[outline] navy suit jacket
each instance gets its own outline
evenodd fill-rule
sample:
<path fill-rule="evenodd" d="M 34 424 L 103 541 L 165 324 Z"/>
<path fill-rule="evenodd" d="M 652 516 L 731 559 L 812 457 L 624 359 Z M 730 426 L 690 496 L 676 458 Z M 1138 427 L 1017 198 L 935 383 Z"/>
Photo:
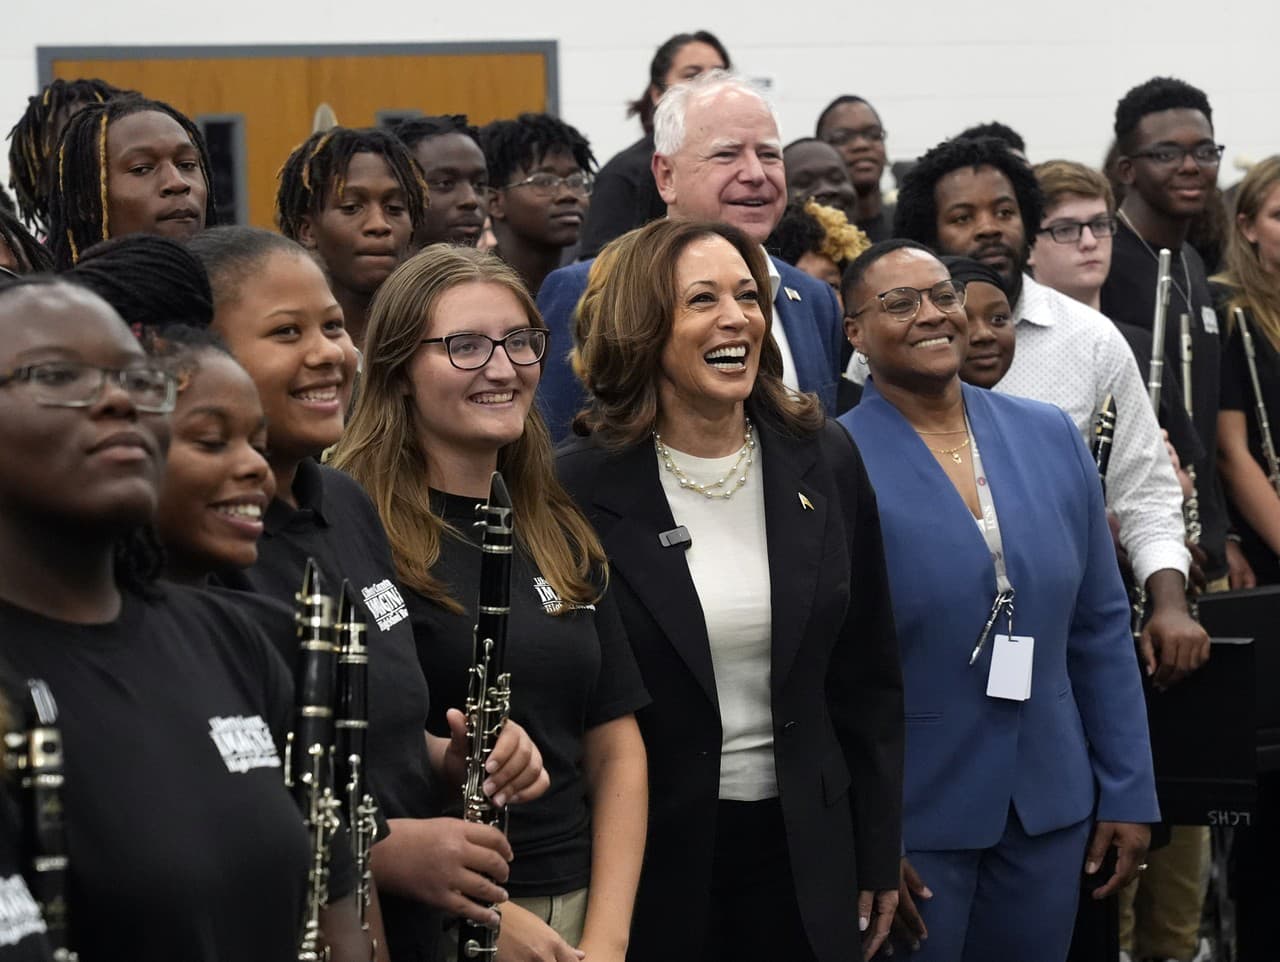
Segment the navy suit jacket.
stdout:
<path fill-rule="evenodd" d="M 794 361 L 800 390 L 817 394 L 828 414 L 835 414 L 836 388 L 840 375 L 840 352 L 843 341 L 842 315 L 831 287 L 774 258 L 781 280 L 774 302 L 774 320 L 782 324 Z M 570 435 L 573 417 L 585 406 L 585 391 L 567 360 L 573 345 L 574 314 L 585 288 L 592 261 L 584 261 L 553 271 L 544 281 L 537 295 L 537 305 L 551 332 L 549 348 L 537 394 L 539 406 L 555 443 Z"/>
<path fill-rule="evenodd" d="M 877 496 L 903 666 L 907 731 L 904 794 L 904 840 L 907 850 L 975 849 L 995 845 L 1003 832 L 1011 803 L 1031 836 L 1063 828 L 1095 815 L 1101 821 L 1154 822 L 1158 816 L 1146 715 L 1124 586 L 1119 573 L 1095 464 L 1068 416 L 1057 407 L 963 386 L 965 403 L 998 515 L 1009 577 L 1015 591 L 1014 633 L 1035 637 L 1031 698 L 1020 703 L 985 695 L 993 645 L 990 639 L 974 666 L 967 663 L 995 596 L 995 576 L 988 546 L 968 508 L 920 437 L 868 380 L 860 405 L 840 418 L 859 447 Z"/>

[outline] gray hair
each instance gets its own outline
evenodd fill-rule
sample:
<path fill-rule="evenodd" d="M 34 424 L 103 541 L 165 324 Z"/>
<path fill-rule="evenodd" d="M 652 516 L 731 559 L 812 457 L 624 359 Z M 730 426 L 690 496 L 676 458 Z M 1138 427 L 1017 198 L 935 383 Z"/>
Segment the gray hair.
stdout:
<path fill-rule="evenodd" d="M 747 78 L 723 69 L 714 69 L 705 72 L 688 81 L 670 87 L 661 98 L 656 107 L 653 118 L 655 153 L 667 156 L 675 154 L 683 145 L 686 134 L 685 120 L 690 102 L 695 98 L 708 98 L 724 90 L 735 90 L 758 98 L 768 110 L 776 126 L 779 122 L 775 109 L 760 86 Z"/>

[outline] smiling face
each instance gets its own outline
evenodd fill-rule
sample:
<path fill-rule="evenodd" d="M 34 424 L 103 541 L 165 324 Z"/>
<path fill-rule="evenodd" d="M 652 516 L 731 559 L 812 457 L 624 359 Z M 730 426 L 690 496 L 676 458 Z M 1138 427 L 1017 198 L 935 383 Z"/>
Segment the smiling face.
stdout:
<path fill-rule="evenodd" d="M 341 436 L 356 368 L 356 353 L 343 324 L 343 314 L 318 267 L 303 253 L 274 252 L 240 283 L 235 300 L 218 306 L 214 326 L 257 386 L 268 424 L 273 464 L 294 462 L 320 454 Z"/>
<path fill-rule="evenodd" d="M 300 226 L 298 239 L 306 248 L 317 252 L 334 286 L 360 295 L 371 296 L 381 284 L 408 255 L 412 229 L 404 191 L 383 156 L 361 151 L 351 158 L 339 191 L 337 181 L 320 214 L 304 216 Z"/>
<path fill-rule="evenodd" d="M 913 320 L 903 321 L 887 314 L 876 295 L 901 287 L 928 289 L 951 278 L 947 268 L 930 253 L 909 248 L 892 251 L 872 264 L 861 281 L 851 292 L 849 308 L 859 316 L 846 319 L 846 333 L 856 349 L 866 355 L 873 376 L 878 382 L 893 384 L 910 390 L 921 389 L 934 390 L 955 378 L 967 351 L 967 317 L 963 309 L 946 312 L 939 310 L 925 295 Z"/>
<path fill-rule="evenodd" d="M 475 140 L 463 133 L 452 132 L 422 139 L 412 150 L 421 167 L 429 190 L 430 203 L 425 214 L 423 229 L 414 241 L 418 247 L 436 243 L 450 243 L 475 247 L 484 224 L 489 188 L 486 158 Z"/>
<path fill-rule="evenodd" d="M 416 433 L 429 465 L 447 460 L 468 462 L 479 457 L 487 462 L 496 457 L 499 449 L 521 438 L 541 373 L 541 364 L 513 365 L 503 347 L 496 347 L 485 366 L 472 370 L 460 370 L 453 366 L 443 343 L 422 344 L 408 367 L 406 392 L 410 394 Z M 531 320 L 513 293 L 500 283 L 471 282 L 455 285 L 439 297 L 421 333 L 422 338 L 445 337 L 455 333 L 468 332 L 484 334 L 497 341 L 512 331 L 532 327 Z"/>
<path fill-rule="evenodd" d="M 583 172 L 569 149 L 550 149 L 528 169 L 518 165 L 513 172 L 509 184 L 497 187 L 490 204 L 490 211 L 496 231 L 505 230 L 524 243 L 537 248 L 563 248 L 576 243 L 588 208 L 589 196 L 584 190 L 573 190 L 563 183 L 549 191 L 522 182 L 535 175 L 545 174 L 563 178 Z"/>
<path fill-rule="evenodd" d="M 45 519 L 60 528 L 73 524 L 109 539 L 150 520 L 155 511 L 169 433 L 167 415 L 141 413 L 117 383 L 108 380 L 96 403 L 84 408 L 51 407 L 37 403 L 31 383 L 14 381 L 0 388 L 0 447 L 6 454 L 0 461 L 0 513 L 30 520 Z M 60 285 L 12 291 L 0 299 L 0 369 L 6 373 L 23 366 L 54 361 L 74 361 L 114 370 L 149 364 L 143 351 L 119 317 L 100 298 L 78 289 Z"/>
<path fill-rule="evenodd" d="M 1117 172 L 1125 186 L 1135 192 L 1153 209 L 1173 219 L 1190 219 L 1201 213 L 1208 201 L 1219 170 L 1218 162 L 1203 167 L 1184 152 L 1176 162 L 1166 164 L 1149 157 L 1122 156 L 1117 163 Z M 1214 143 L 1212 126 L 1203 113 L 1196 109 L 1178 108 L 1148 114 L 1140 120 L 1132 136 L 1134 154 L 1165 146 L 1191 148 Z"/>
<path fill-rule="evenodd" d="M 846 165 L 850 180 L 859 194 L 873 193 L 878 190 L 887 159 L 883 127 L 877 113 L 865 102 L 842 103 L 829 111 L 818 134 L 823 139 L 835 144 Z"/>
<path fill-rule="evenodd" d="M 1030 261 L 1037 281 L 1085 303 L 1091 303 L 1101 289 L 1110 270 L 1112 250 L 1112 235 L 1096 236 L 1088 226 L 1082 229 L 1077 242 L 1060 243 L 1046 232 L 1036 234 Z M 1086 225 L 1109 215 L 1105 199 L 1069 194 L 1046 214 L 1041 224 L 1042 230 L 1060 224 L 1072 222 Z"/>
<path fill-rule="evenodd" d="M 218 570 L 247 568 L 257 560 L 257 543 L 263 529 L 262 516 L 274 492 L 274 481 L 266 460 L 267 426 L 257 389 L 247 373 L 233 359 L 214 349 L 204 348 L 193 358 L 195 364 L 185 383 L 172 416 L 173 434 L 156 525 L 157 533 L 165 549 L 170 575 L 197 577 Z"/>
<path fill-rule="evenodd" d="M 935 185 L 938 251 L 943 254 L 966 256 L 992 267 L 1012 288 L 1019 285 L 1026 258 L 1026 233 L 1014 188 L 1007 177 L 996 168 L 984 165 L 977 168 L 963 167 L 943 175 Z"/>
<path fill-rule="evenodd" d="M 675 280 L 676 305 L 670 333 L 662 352 L 658 379 L 659 429 L 665 420 L 680 416 L 680 412 L 696 410 L 714 418 L 742 406 L 754 387 L 759 368 L 761 346 L 766 333 L 766 321 L 761 305 L 761 294 L 746 262 L 736 248 L 723 237 L 712 235 L 691 241 L 676 262 Z"/>
<path fill-rule="evenodd" d="M 992 388 L 1002 379 L 1013 362 L 1016 343 L 1016 329 L 1007 297 L 999 287 L 986 282 L 973 280 L 966 285 L 965 311 L 968 321 L 968 348 L 960 373 L 962 380 L 980 387 Z"/>
<path fill-rule="evenodd" d="M 179 123 L 164 112 L 146 110 L 120 117 L 108 126 L 106 144 L 107 180 L 107 220 L 110 237 L 139 233 L 158 234 L 181 242 L 203 229 L 208 188 L 197 148 Z"/>
<path fill-rule="evenodd" d="M 757 243 L 763 243 L 780 220 L 787 201 L 786 179 L 777 125 L 767 105 L 759 97 L 735 88 L 722 88 L 701 96 L 692 97 L 686 107 L 684 144 L 670 157 L 655 153 L 653 160 L 654 179 L 671 216 L 686 220 L 721 222 L 736 226 Z"/>

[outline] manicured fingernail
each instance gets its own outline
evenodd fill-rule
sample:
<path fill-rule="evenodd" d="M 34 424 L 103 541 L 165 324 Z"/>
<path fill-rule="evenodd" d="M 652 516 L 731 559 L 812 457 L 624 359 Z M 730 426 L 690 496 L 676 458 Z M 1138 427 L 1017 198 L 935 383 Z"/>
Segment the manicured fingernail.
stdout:
<path fill-rule="evenodd" d="M 1099 862 L 1090 860 L 1086 865 L 1086 874 L 1093 874 L 1097 872 L 1099 868 Z"/>
<path fill-rule="evenodd" d="M 930 899 L 934 896 L 932 892 L 926 885 L 921 892 L 921 896 L 926 899 Z"/>
<path fill-rule="evenodd" d="M 859 921 L 859 928 L 860 932 L 864 932 L 868 929 L 869 925 L 869 918 L 864 916 L 860 916 Z"/>

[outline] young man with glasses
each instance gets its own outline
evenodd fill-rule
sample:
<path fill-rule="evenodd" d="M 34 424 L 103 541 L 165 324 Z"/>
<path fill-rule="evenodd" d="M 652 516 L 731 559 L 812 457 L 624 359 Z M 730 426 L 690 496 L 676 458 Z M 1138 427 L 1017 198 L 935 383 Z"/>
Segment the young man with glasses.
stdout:
<path fill-rule="evenodd" d="M 1029 263 L 1036 281 L 1100 311 L 1100 292 L 1111 268 L 1112 240 L 1117 230 L 1113 194 L 1103 174 L 1072 161 L 1055 160 L 1037 165 L 1034 170 L 1045 199 L 1045 208 L 1038 231 L 1034 235 Z"/>
<path fill-rule="evenodd" d="M 1192 353 L 1192 420 L 1207 455 L 1195 463 L 1205 573 L 1213 590 L 1230 587 L 1249 587 L 1254 577 L 1238 548 L 1227 540 L 1228 517 L 1217 473 L 1216 445 L 1219 398 L 1220 330 L 1202 260 L 1187 241 L 1189 227 L 1210 201 L 1223 148 L 1215 142 L 1210 103 L 1203 91 L 1174 78 L 1154 78 L 1130 90 L 1117 104 L 1114 124 L 1117 158 L 1114 169 L 1124 187 L 1124 200 L 1118 212 L 1119 228 L 1113 243 L 1113 268 L 1101 292 L 1101 309 L 1114 320 L 1151 330 L 1154 309 L 1159 249 L 1166 248 L 1174 253 L 1164 349 L 1167 366 L 1177 366 L 1181 343 L 1180 317 L 1189 316 Z M 1207 828 L 1175 826 L 1170 844 L 1150 856 L 1151 871 L 1122 896 L 1121 943 L 1139 959 L 1190 959 L 1196 952 L 1209 849 Z M 1143 907 L 1135 919 L 1135 905 Z"/>
<path fill-rule="evenodd" d="M 519 273 L 533 295 L 537 294 L 545 277 L 562 264 L 566 249 L 577 244 L 588 207 L 596 161 L 585 138 L 575 128 L 549 115 L 525 113 L 513 120 L 497 120 L 480 129 L 480 142 L 488 162 L 489 183 L 493 190 L 488 210 L 497 244 L 494 252 Z"/>
<path fill-rule="evenodd" d="M 885 144 L 886 132 L 878 114 L 864 98 L 851 95 L 842 95 L 831 102 L 822 112 L 817 121 L 816 136 L 837 149 L 844 160 L 857 196 L 856 214 L 851 212 L 850 217 L 875 243 L 893 236 L 893 207 L 884 203 L 880 185 L 887 158 Z"/>

